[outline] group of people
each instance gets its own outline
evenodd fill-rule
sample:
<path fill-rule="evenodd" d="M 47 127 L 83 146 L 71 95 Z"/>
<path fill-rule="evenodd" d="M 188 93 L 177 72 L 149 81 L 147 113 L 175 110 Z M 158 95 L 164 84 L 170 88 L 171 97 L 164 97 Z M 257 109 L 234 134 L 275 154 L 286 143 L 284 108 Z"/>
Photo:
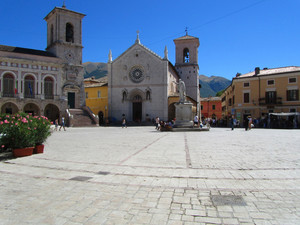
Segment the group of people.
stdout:
<path fill-rule="evenodd" d="M 65 126 L 65 118 L 63 117 L 62 116 L 59 130 L 60 132 L 61 128 L 65 129 L 63 130 L 66 131 Z M 58 130 L 59 122 L 57 118 L 55 121 L 55 131 L 57 131 Z"/>
<path fill-rule="evenodd" d="M 171 121 L 164 121 L 159 119 L 159 117 L 156 117 L 155 122 L 155 129 L 162 131 L 165 130 L 171 130 L 173 127 L 175 123 L 175 119 Z"/>

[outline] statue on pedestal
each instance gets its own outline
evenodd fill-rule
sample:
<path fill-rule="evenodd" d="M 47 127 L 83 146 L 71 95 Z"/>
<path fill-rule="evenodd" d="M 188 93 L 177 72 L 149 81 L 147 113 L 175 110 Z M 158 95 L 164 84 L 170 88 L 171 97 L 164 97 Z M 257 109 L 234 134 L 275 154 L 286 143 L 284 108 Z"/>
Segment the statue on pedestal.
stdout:
<path fill-rule="evenodd" d="M 178 84 L 177 82 L 173 82 L 177 84 L 179 92 L 179 103 L 185 103 L 186 101 L 186 89 L 184 81 L 183 82 L 180 78 Z"/>

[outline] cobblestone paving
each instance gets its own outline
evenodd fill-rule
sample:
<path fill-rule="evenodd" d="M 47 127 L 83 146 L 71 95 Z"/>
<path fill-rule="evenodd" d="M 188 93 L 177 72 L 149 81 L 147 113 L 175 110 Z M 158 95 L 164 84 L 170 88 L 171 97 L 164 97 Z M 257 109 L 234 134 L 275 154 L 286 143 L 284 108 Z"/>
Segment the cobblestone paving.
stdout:
<path fill-rule="evenodd" d="M 156 132 L 154 127 L 130 127 L 126 129 L 114 127 L 98 128 L 70 128 L 66 131 L 56 132 L 47 140 L 44 154 L 15 159 L 0 163 L 0 224 L 53 224 L 57 225 L 142 224 L 167 225 L 214 224 L 300 224 L 300 130 L 275 130 L 253 129 L 247 132 L 241 129 L 212 128 L 210 132 Z"/>

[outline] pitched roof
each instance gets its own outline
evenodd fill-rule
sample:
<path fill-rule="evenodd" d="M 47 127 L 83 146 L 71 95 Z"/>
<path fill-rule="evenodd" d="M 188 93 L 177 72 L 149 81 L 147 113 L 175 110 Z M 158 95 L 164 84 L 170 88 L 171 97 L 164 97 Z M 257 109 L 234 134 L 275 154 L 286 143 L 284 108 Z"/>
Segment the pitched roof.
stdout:
<path fill-rule="evenodd" d="M 12 46 L 0 45 L 0 51 L 10 52 L 17 53 L 27 54 L 34 55 L 42 56 L 53 57 L 57 57 L 54 54 L 47 51 L 38 50 L 26 48 L 16 47 Z"/>
<path fill-rule="evenodd" d="M 174 39 L 174 41 L 179 40 L 186 40 L 195 39 L 199 39 L 199 38 L 188 35 L 187 35 Z"/>
<path fill-rule="evenodd" d="M 266 69 L 260 69 L 259 74 L 258 72 L 257 76 L 263 76 L 279 74 L 283 73 L 296 72 L 300 72 L 300 67 L 294 66 L 291 66 L 287 67 L 283 67 L 270 69 L 264 68 Z M 244 78 L 248 78 L 256 75 L 255 72 L 256 71 L 253 71 L 236 77 L 234 79 Z"/>

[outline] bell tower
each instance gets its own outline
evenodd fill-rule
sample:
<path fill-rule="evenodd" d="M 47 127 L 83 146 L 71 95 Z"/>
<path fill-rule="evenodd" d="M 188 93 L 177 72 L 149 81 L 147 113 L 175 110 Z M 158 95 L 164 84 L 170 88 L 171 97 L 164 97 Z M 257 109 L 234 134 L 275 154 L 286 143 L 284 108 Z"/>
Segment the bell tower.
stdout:
<path fill-rule="evenodd" d="M 44 18 L 47 23 L 47 51 L 52 53 L 62 60 L 64 65 L 61 79 L 63 83 L 62 85 L 64 98 L 68 100 L 68 108 L 79 108 L 85 104 L 84 87 L 84 73 L 82 65 L 82 19 L 86 15 L 67 9 L 65 4 L 61 7 L 56 7 Z"/>
<path fill-rule="evenodd" d="M 199 74 L 198 55 L 199 39 L 188 35 L 186 30 L 186 35 L 182 37 L 175 39 L 174 41 L 176 49 L 176 58 L 175 67 L 181 79 L 185 82 L 186 88 L 186 94 L 193 99 L 199 104 L 200 98 L 199 83 L 199 79 L 198 72 Z"/>

